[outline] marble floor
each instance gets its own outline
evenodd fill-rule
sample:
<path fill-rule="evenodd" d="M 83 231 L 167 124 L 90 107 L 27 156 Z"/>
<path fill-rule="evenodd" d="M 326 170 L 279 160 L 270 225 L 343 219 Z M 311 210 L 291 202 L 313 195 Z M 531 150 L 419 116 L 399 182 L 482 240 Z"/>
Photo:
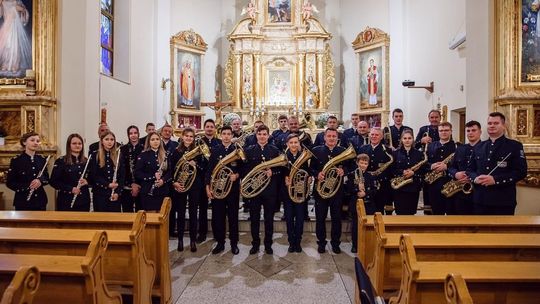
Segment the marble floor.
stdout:
<path fill-rule="evenodd" d="M 189 246 L 182 252 L 176 252 L 177 240 L 170 240 L 169 253 L 171 268 L 173 303 L 236 303 L 284 303 L 354 303 L 354 254 L 350 253 L 350 234 L 343 234 L 342 253 L 337 255 L 330 252 L 330 245 L 327 246 L 327 252 L 321 255 L 317 251 L 315 233 L 305 232 L 302 244 L 304 251 L 300 253 L 288 253 L 288 244 L 286 236 L 282 233 L 274 233 L 273 255 L 268 255 L 261 252 L 257 255 L 249 255 L 251 237 L 248 232 L 240 232 L 240 253 L 236 256 L 231 254 L 229 243 L 221 254 L 215 255 L 210 253 L 215 243 L 211 238 L 198 246 L 198 251 L 194 253 L 189 251 Z M 184 237 L 184 244 L 189 245 L 189 239 Z"/>

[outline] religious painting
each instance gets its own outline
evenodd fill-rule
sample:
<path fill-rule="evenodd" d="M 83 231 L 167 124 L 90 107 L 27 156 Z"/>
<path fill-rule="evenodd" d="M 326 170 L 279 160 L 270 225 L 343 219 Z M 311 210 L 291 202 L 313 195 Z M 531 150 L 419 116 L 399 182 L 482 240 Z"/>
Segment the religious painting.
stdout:
<path fill-rule="evenodd" d="M 360 106 L 362 109 L 369 108 L 382 108 L 384 82 L 387 81 L 383 66 L 383 48 L 381 47 L 380 47 L 359 53 L 359 82 Z"/>
<path fill-rule="evenodd" d="M 178 114 L 178 124 L 175 128 L 182 129 L 189 127 L 198 130 L 198 129 L 202 129 L 202 117 L 198 115 L 188 115 Z"/>
<path fill-rule="evenodd" d="M 540 4 L 540 0 L 522 0 L 521 5 L 521 22 L 520 26 L 521 30 L 520 55 L 520 83 L 525 85 L 530 84 L 540 85 Z"/>
<path fill-rule="evenodd" d="M 267 70 L 266 85 L 266 96 L 265 105 L 270 106 L 281 106 L 294 105 L 293 89 L 292 85 L 293 75 L 291 70 L 272 70 Z"/>
<path fill-rule="evenodd" d="M 361 121 L 366 121 L 369 125 L 370 128 L 377 127 L 379 127 L 380 128 L 382 124 L 381 121 L 381 114 L 368 114 L 366 115 L 361 115 L 359 116 Z"/>
<path fill-rule="evenodd" d="M 201 56 L 192 52 L 182 51 L 178 50 L 176 57 L 176 77 L 175 81 L 177 85 L 176 93 L 177 97 L 177 102 L 176 104 L 177 108 L 185 108 L 198 109 L 200 108 L 201 88 Z"/>
<path fill-rule="evenodd" d="M 33 34 L 33 0 L 4 0 L 0 2 L 0 78 L 24 78 L 26 74 L 26 70 L 32 69 L 33 63 L 33 52 L 32 48 Z"/>
<path fill-rule="evenodd" d="M 292 22 L 294 9 L 292 0 L 268 0 L 266 8 L 266 23 L 269 24 L 281 25 L 284 24 L 291 24 Z"/>

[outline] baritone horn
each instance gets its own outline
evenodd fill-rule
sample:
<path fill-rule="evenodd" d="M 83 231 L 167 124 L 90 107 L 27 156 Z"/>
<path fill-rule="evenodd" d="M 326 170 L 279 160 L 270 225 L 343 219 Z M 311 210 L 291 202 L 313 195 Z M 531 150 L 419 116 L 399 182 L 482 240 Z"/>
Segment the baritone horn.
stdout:
<path fill-rule="evenodd" d="M 321 172 L 324 174 L 324 179 L 317 182 L 317 187 L 316 189 L 319 194 L 321 198 L 326 199 L 333 197 L 339 189 L 343 179 L 343 176 L 340 176 L 337 171 L 338 168 L 337 165 L 347 160 L 352 159 L 356 157 L 356 153 L 351 144 L 347 149 L 340 154 L 333 158 L 328 161 L 324 166 Z"/>
<path fill-rule="evenodd" d="M 176 165 L 173 182 L 178 182 L 183 186 L 183 190 L 178 192 L 185 193 L 190 189 L 194 182 L 197 174 L 197 167 L 193 165 L 189 162 L 202 154 L 207 160 L 210 156 L 210 149 L 202 139 L 199 144 L 191 151 L 185 153 Z"/>
<path fill-rule="evenodd" d="M 268 161 L 263 162 L 256 166 L 242 179 L 241 186 L 241 195 L 245 198 L 252 198 L 258 195 L 264 191 L 271 181 L 271 177 L 267 176 L 266 170 L 275 167 L 279 167 L 287 165 L 288 161 L 286 155 L 282 154 L 281 155 L 272 159 Z"/>
<path fill-rule="evenodd" d="M 288 187 L 288 194 L 291 200 L 296 203 L 303 203 L 307 198 L 309 194 L 309 178 L 310 176 L 307 171 L 300 167 L 311 158 L 313 157 L 312 152 L 308 149 L 304 147 L 303 151 L 297 160 L 293 163 L 289 174 L 290 180 L 290 184 Z"/>
<path fill-rule="evenodd" d="M 240 160 L 245 161 L 246 157 L 242 148 L 239 144 L 235 144 L 236 149 L 232 152 L 227 155 L 218 162 L 216 166 L 213 170 L 211 174 L 211 178 L 210 189 L 214 198 L 219 199 L 224 199 L 230 193 L 233 183 L 230 178 L 234 173 L 231 168 L 227 166 L 235 161 Z"/>

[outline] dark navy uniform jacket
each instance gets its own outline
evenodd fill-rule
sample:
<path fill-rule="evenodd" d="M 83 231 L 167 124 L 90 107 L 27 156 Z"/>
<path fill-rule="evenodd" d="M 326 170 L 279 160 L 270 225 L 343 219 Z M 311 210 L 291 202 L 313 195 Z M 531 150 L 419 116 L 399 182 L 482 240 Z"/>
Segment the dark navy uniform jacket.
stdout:
<path fill-rule="evenodd" d="M 6 185 L 9 189 L 15 191 L 14 206 L 21 206 L 25 205 L 32 209 L 42 209 L 47 203 L 47 197 L 43 187 L 49 183 L 49 176 L 47 168 L 43 173 L 43 175 L 39 179 L 41 182 L 42 186 L 34 191 L 30 201 L 27 202 L 27 197 L 30 191 L 29 187 L 31 182 L 37 177 L 45 164 L 46 160 L 43 156 L 35 154 L 33 158 L 24 152 L 23 153 L 11 159 L 9 170 L 7 174 Z"/>
<path fill-rule="evenodd" d="M 166 144 L 164 142 L 164 145 L 165 151 L 169 153 L 169 155 L 173 155 L 172 154 L 177 148 L 179 144 L 179 142 L 175 141 L 174 142 L 171 138 Z"/>
<path fill-rule="evenodd" d="M 387 134 L 388 132 L 388 128 L 390 128 L 392 141 L 392 147 L 396 149 L 399 147 L 401 136 L 404 130 L 408 130 L 413 131 L 413 129 L 407 126 L 402 125 L 400 129 L 399 129 L 394 125 L 393 125 L 389 127 L 385 127 L 383 130 L 383 135 Z M 390 143 L 386 141 L 386 136 L 383 136 L 384 144 L 390 147 Z"/>
<path fill-rule="evenodd" d="M 402 146 L 393 153 L 394 158 L 394 162 L 392 166 L 393 177 L 398 177 L 403 175 L 403 171 L 409 169 L 424 159 L 424 153 L 421 152 L 413 148 L 408 151 Z M 421 189 L 423 181 L 424 176 L 427 171 L 427 164 L 425 164 L 415 171 L 413 178 L 413 182 L 398 189 L 399 191 L 412 192 L 417 192 Z"/>
<path fill-rule="evenodd" d="M 348 145 L 353 137 L 356 137 L 361 136 L 357 131 L 357 130 L 353 128 L 349 128 L 343 131 L 342 142 L 343 140 L 344 144 L 343 146 L 348 146 Z"/>
<path fill-rule="evenodd" d="M 452 162 L 448 166 L 448 175 L 451 179 L 455 179 L 455 173 L 462 171 L 466 171 L 470 163 L 473 150 L 474 147 L 469 144 L 462 144 L 464 145 L 459 145 L 456 149 L 454 157 Z"/>
<path fill-rule="evenodd" d="M 377 190 L 376 182 L 376 178 L 372 176 L 368 171 L 362 173 L 364 178 L 364 183 L 365 197 L 363 197 L 364 203 L 368 203 L 373 200 Z M 358 199 L 357 194 L 359 191 L 359 179 L 360 169 L 358 168 L 353 171 L 347 175 L 346 192 L 354 198 L 354 199 Z"/>
<path fill-rule="evenodd" d="M 248 135 L 245 140 L 243 148 L 245 149 L 246 148 L 254 145 L 257 144 L 256 132 L 252 134 Z M 273 136 L 269 136 L 268 143 L 274 145 L 274 138 Z"/>
<path fill-rule="evenodd" d="M 319 132 L 316 136 L 313 146 L 317 147 L 315 146 L 325 145 L 324 135 L 325 131 Z M 338 145 L 343 146 L 341 147 L 346 147 L 348 146 L 348 142 L 345 141 L 343 137 L 343 133 L 339 132 L 338 133 Z"/>
<path fill-rule="evenodd" d="M 72 165 L 68 165 L 65 161 L 64 156 L 56 160 L 51 174 L 50 181 L 51 186 L 57 190 L 58 190 L 57 205 L 63 209 L 69 208 L 74 195 L 72 192 L 73 188 L 77 186 L 86 165 L 86 161 L 82 162 L 78 162 L 76 156 L 71 156 Z M 81 208 L 86 209 L 90 204 L 90 194 L 88 185 L 80 187 L 80 194 L 78 195 L 73 207 L 77 210 Z M 87 179 L 89 172 L 88 168 L 83 178 Z"/>
<path fill-rule="evenodd" d="M 327 145 L 321 145 L 313 148 L 312 152 L 314 155 L 310 162 L 311 172 L 313 174 L 315 181 L 315 186 L 319 182 L 317 178 L 319 173 L 323 170 L 324 165 L 329 161 L 339 155 L 346 150 L 344 147 L 337 145 L 331 150 Z M 341 167 L 344 172 L 343 178 L 351 172 L 355 170 L 355 165 L 354 160 L 349 159 L 338 164 L 337 167 Z M 342 182 L 338 191 L 333 198 L 340 198 L 346 193 L 343 193 L 344 186 Z M 314 194 L 319 195 L 315 189 Z"/>
<path fill-rule="evenodd" d="M 455 152 L 457 147 L 456 143 L 452 139 L 448 142 L 442 145 L 440 141 L 433 142 L 428 145 L 428 167 L 431 171 L 431 165 L 437 162 L 440 162 L 447 158 L 449 155 Z M 440 179 L 448 180 L 447 176 Z M 448 162 L 447 168 L 449 164 Z"/>
<path fill-rule="evenodd" d="M 280 135 L 274 142 L 277 148 L 281 150 L 281 151 L 285 151 L 287 147 L 287 140 L 289 135 L 293 133 L 294 132 L 289 131 L 287 131 Z M 309 149 L 311 149 L 313 145 L 311 137 L 308 132 L 303 131 L 299 131 L 301 132 L 295 132 L 294 133 L 299 135 L 305 134 L 303 140 L 302 138 L 301 144 L 305 147 Z"/>
<path fill-rule="evenodd" d="M 136 162 L 134 176 L 135 174 L 135 180 L 137 184 L 141 185 L 141 194 L 148 194 L 156 180 L 155 175 L 159 168 L 160 164 L 157 151 L 150 149 L 149 150 L 142 152 L 138 157 Z M 155 187 L 153 191 L 153 196 L 166 196 L 169 192 L 169 185 L 171 181 L 174 167 L 171 163 L 170 155 L 167 155 L 167 168 L 163 172 L 162 176 L 163 184 L 161 187 Z"/>
<path fill-rule="evenodd" d="M 370 161 L 369 165 L 367 169 L 368 172 L 376 171 L 378 169 L 390 160 L 390 155 L 392 155 L 392 151 L 381 143 L 374 147 L 371 144 L 362 146 L 356 154 L 366 154 L 370 157 Z M 379 175 L 374 177 L 379 181 L 388 181 L 392 176 L 392 168 L 388 168 Z"/>
<path fill-rule="evenodd" d="M 203 155 L 199 155 L 193 159 L 196 165 L 196 170 L 197 170 L 194 182 L 190 189 L 200 189 L 203 185 L 205 171 L 208 165 L 208 161 Z M 191 150 L 181 149 L 175 149 L 170 158 L 171 168 L 172 166 L 171 173 L 172 183 L 176 182 L 176 178 L 179 176 L 175 176 L 176 170 L 176 166 L 183 156 Z"/>
<path fill-rule="evenodd" d="M 360 150 L 363 146 L 371 144 L 368 136 L 364 137 L 360 135 L 361 136 L 355 136 L 350 138 L 348 144 L 348 145 L 352 145 L 357 153 L 359 153 Z"/>
<path fill-rule="evenodd" d="M 283 177 L 281 181 L 280 191 L 282 196 L 281 197 L 289 198 L 288 189 L 288 188 L 285 182 L 285 177 L 289 175 L 294 163 L 295 163 L 302 153 L 303 149 L 302 151 L 298 151 L 296 155 L 294 155 L 289 151 L 287 151 L 286 155 L 288 160 L 288 164 L 286 168 L 285 166 L 283 169 L 282 175 Z M 299 168 L 300 169 L 305 170 L 308 174 L 310 176 L 314 175 L 313 174 L 309 165 L 309 160 L 303 163 Z M 308 190 L 309 188 L 309 183 L 308 185 Z M 291 178 L 292 180 L 292 175 Z"/>
<path fill-rule="evenodd" d="M 271 135 L 272 138 L 277 139 L 283 134 L 287 132 L 288 132 L 288 130 L 284 131 L 280 129 L 277 129 L 273 131 Z"/>
<path fill-rule="evenodd" d="M 127 189 L 131 189 L 131 184 L 136 182 L 134 176 L 135 165 L 138 157 L 142 152 L 144 150 L 144 146 L 139 143 L 133 145 L 130 143 L 122 146 L 121 149 L 121 159 L 124 164 L 123 165 L 125 172 L 125 176 L 124 187 Z"/>
<path fill-rule="evenodd" d="M 527 165 L 523 145 L 519 142 L 503 136 L 493 142 L 489 139 L 481 142 L 474 146 L 470 164 L 467 170 L 467 174 L 473 181 L 478 175 L 488 174 L 498 165 L 497 169 L 491 174 L 494 178 L 496 184 L 491 186 L 483 186 L 475 184 L 473 190 L 474 200 L 475 204 L 507 206 L 514 206 L 517 204 L 516 197 L 516 183 L 527 176 Z M 502 161 L 509 153 L 510 155 L 506 160 Z"/>
<path fill-rule="evenodd" d="M 227 147 L 224 146 L 223 143 L 219 143 L 211 148 L 211 155 L 208 164 L 205 176 L 205 185 L 211 185 L 211 178 L 212 172 L 217 165 L 220 160 L 225 157 L 229 154 L 236 150 L 236 146 L 232 143 Z M 242 160 L 237 160 L 228 164 L 227 167 L 232 170 L 234 174 L 240 173 L 240 169 L 242 164 Z M 238 187 L 240 179 L 237 179 L 233 184 L 232 189 Z"/>
<path fill-rule="evenodd" d="M 415 144 L 415 148 L 419 150 L 422 149 L 423 144 L 421 144 L 421 140 L 424 136 L 424 135 L 427 131 L 429 135 L 432 139 L 432 143 L 439 141 L 440 139 L 438 131 L 438 126 L 426 125 L 427 126 L 422 126 L 419 130 L 416 137 Z"/>
<path fill-rule="evenodd" d="M 245 151 L 246 159 L 246 163 L 242 167 L 241 176 L 244 177 L 256 166 L 261 163 L 265 161 L 269 161 L 279 156 L 280 152 L 276 146 L 270 144 L 266 144 L 263 148 L 259 144 L 255 144 L 246 148 Z M 271 181 L 267 188 L 259 195 L 277 195 L 277 188 L 280 177 L 280 174 L 283 168 L 281 167 L 271 167 L 272 174 Z"/>
<path fill-rule="evenodd" d="M 113 181 L 113 177 L 115 169 L 113 161 L 111 158 L 110 152 L 105 152 L 105 163 L 104 167 L 100 167 L 98 157 L 99 151 L 95 151 L 92 155 L 88 170 L 90 170 L 89 178 L 89 182 L 92 186 L 94 196 L 95 195 L 106 196 L 110 196 L 112 191 L 108 186 Z M 113 191 L 120 196 L 124 183 L 125 175 L 125 171 L 121 156 L 118 166 L 117 175 L 117 182 L 119 186 Z"/>
<path fill-rule="evenodd" d="M 202 136 L 201 138 L 210 149 L 216 145 L 221 143 L 221 140 L 215 137 L 213 137 L 210 139 L 209 140 L 206 136 Z"/>

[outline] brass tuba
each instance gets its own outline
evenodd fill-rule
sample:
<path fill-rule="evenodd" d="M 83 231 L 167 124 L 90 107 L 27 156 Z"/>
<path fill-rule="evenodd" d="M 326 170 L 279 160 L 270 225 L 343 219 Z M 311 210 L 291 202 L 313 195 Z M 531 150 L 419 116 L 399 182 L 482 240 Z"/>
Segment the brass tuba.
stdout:
<path fill-rule="evenodd" d="M 243 147 L 245 145 L 245 141 L 247 137 L 255 132 L 254 126 L 252 125 L 253 126 L 248 126 L 242 129 L 242 134 L 237 138 L 236 143 Z"/>
<path fill-rule="evenodd" d="M 443 177 L 446 173 L 446 171 L 438 171 L 440 172 L 434 171 L 433 170 L 425 174 L 424 180 L 429 184 L 432 184 L 439 179 Z M 450 163 L 453 159 L 455 153 L 453 153 L 449 155 L 442 161 L 445 165 L 446 164 Z"/>
<path fill-rule="evenodd" d="M 356 158 L 356 152 L 351 144 L 347 149 L 335 157 L 329 160 L 324 166 L 321 172 L 324 174 L 324 179 L 317 182 L 317 191 L 322 199 L 327 199 L 333 197 L 337 192 L 342 182 L 343 177 L 338 175 L 337 170 L 337 165 L 346 160 Z"/>
<path fill-rule="evenodd" d="M 402 175 L 397 177 L 391 179 L 391 187 L 396 190 L 404 186 L 413 182 L 414 175 L 408 178 L 406 178 Z M 422 167 L 428 160 L 427 153 L 427 149 L 424 149 L 424 159 L 419 162 L 411 167 L 410 170 L 415 171 L 416 171 Z"/>
<path fill-rule="evenodd" d="M 297 160 L 292 165 L 289 175 L 290 179 L 290 184 L 288 187 L 288 194 L 291 200 L 296 203 L 303 203 L 307 199 L 309 192 L 309 175 L 307 171 L 299 168 L 313 156 L 312 152 L 308 149 L 304 147 L 303 151 Z"/>
<path fill-rule="evenodd" d="M 240 145 L 236 144 L 236 149 L 232 152 L 227 155 L 218 162 L 216 166 L 212 171 L 211 178 L 210 189 L 213 195 L 217 199 L 224 199 L 230 193 L 233 183 L 230 179 L 230 177 L 234 172 L 227 166 L 231 163 L 239 159 L 244 160 L 246 159 L 243 149 Z"/>
<path fill-rule="evenodd" d="M 459 181 L 455 180 L 451 180 L 443 185 L 441 192 L 444 196 L 448 198 L 451 197 L 457 193 L 461 191 L 465 194 L 469 194 L 472 193 L 473 187 L 472 183 L 471 182 L 461 183 Z"/>
<path fill-rule="evenodd" d="M 271 177 L 267 176 L 265 171 L 270 168 L 283 166 L 287 165 L 288 161 L 286 155 L 282 154 L 268 161 L 263 162 L 256 166 L 242 179 L 241 186 L 241 195 L 245 198 L 252 198 L 258 195 L 264 191 L 271 181 Z"/>
<path fill-rule="evenodd" d="M 198 157 L 196 156 L 203 155 L 207 160 L 210 156 L 210 150 L 204 141 L 200 141 L 196 148 L 191 151 L 184 153 L 181 159 L 177 162 L 174 175 L 173 183 L 176 182 L 180 183 L 183 187 L 182 193 L 187 192 L 191 187 L 196 177 L 197 172 L 197 168 L 188 162 Z"/>
<path fill-rule="evenodd" d="M 389 161 L 385 163 L 377 169 L 374 171 L 368 172 L 375 177 L 381 174 L 382 173 L 393 163 L 394 159 L 392 154 L 388 152 L 384 145 L 382 145 L 382 147 L 385 153 L 389 158 Z"/>

